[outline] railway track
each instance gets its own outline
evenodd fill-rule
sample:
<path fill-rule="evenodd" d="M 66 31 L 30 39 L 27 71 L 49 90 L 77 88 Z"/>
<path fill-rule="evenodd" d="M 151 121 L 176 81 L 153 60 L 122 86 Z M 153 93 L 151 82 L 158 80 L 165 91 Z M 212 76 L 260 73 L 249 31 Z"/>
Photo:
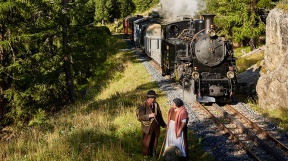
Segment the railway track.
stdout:
<path fill-rule="evenodd" d="M 277 160 L 281 161 L 288 160 L 288 147 L 280 141 L 274 137 L 262 128 L 260 123 L 253 122 L 246 117 L 231 106 L 230 105 L 220 106 L 216 104 L 212 104 L 212 106 L 204 106 L 196 101 L 195 104 L 209 116 L 209 118 L 213 120 L 224 133 L 228 135 L 231 140 L 236 143 L 254 160 Z"/>

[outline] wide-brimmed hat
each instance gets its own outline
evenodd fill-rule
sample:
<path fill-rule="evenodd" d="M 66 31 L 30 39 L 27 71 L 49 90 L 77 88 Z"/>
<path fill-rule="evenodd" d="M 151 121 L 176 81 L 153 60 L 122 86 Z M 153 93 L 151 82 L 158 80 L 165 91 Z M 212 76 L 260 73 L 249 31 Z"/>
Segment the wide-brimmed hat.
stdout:
<path fill-rule="evenodd" d="M 149 90 L 147 93 L 147 98 L 156 98 L 157 96 L 156 92 L 153 90 Z"/>

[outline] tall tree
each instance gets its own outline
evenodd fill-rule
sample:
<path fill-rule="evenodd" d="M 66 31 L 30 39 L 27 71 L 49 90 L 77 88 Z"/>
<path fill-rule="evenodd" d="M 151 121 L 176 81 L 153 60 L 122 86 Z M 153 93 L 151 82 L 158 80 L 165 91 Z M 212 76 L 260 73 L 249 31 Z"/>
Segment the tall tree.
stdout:
<path fill-rule="evenodd" d="M 0 120 L 2 120 L 4 116 L 4 106 L 5 108 L 4 101 L 4 88 L 3 90 L 4 86 L 3 88 L 4 84 L 4 79 L 1 77 L 4 77 L 3 73 L 1 71 L 0 76 L 1 74 L 0 83 Z M 4 64 L 4 62 L 3 58 L 4 60 L 3 49 L 1 45 L 0 48 L 0 63 L 3 68 Z M 2 41 L 3 33 L 0 27 L 0 41 Z"/>
<path fill-rule="evenodd" d="M 121 14 L 121 2 L 120 4 L 119 0 L 96 0 L 95 4 L 95 20 L 98 22 L 103 22 L 101 21 L 110 22 L 114 22 L 112 21 L 116 18 L 120 18 Z"/>
<path fill-rule="evenodd" d="M 104 18 L 108 15 L 104 15 L 108 12 L 106 11 L 107 9 L 105 8 L 106 0 L 97 0 L 96 2 L 95 9 L 96 7 L 95 12 L 95 20 L 99 22 L 104 23 L 104 22 L 106 18 Z"/>
<path fill-rule="evenodd" d="M 121 13 L 121 17 L 125 17 L 136 11 L 136 7 L 135 3 L 131 0 L 119 0 Z"/>
<path fill-rule="evenodd" d="M 74 86 L 73 78 L 71 72 L 71 61 L 69 52 L 68 47 L 67 29 L 69 24 L 68 23 L 68 10 L 67 8 L 68 0 L 63 0 L 62 2 L 63 8 L 62 12 L 63 16 L 62 33 L 63 40 L 63 45 L 64 63 L 64 69 L 66 77 L 66 82 L 69 95 L 70 100 L 73 104 L 75 101 L 76 97 L 75 93 Z"/>

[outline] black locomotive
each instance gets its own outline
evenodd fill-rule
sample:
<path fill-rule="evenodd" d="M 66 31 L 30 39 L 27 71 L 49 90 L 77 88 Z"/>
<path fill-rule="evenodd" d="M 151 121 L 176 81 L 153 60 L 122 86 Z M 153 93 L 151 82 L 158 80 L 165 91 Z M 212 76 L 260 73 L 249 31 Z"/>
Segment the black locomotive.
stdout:
<path fill-rule="evenodd" d="M 235 93 L 237 79 L 236 78 L 237 71 L 236 64 L 236 59 L 233 54 L 232 45 L 229 41 L 225 41 L 222 37 L 218 37 L 214 29 L 213 21 L 215 15 L 207 14 L 203 16 L 205 20 L 199 20 L 185 19 L 181 21 L 165 24 L 162 25 L 163 42 L 162 63 L 162 75 L 171 75 L 172 78 L 178 81 L 184 88 L 186 90 L 190 91 L 198 102 L 226 102 L 231 101 L 231 96 Z"/>
<path fill-rule="evenodd" d="M 237 72 L 236 63 L 236 59 L 233 52 L 231 43 L 216 35 L 213 22 L 215 15 L 211 14 L 202 15 L 205 19 L 194 20 L 189 17 L 184 17 L 180 20 L 172 22 L 161 23 L 158 28 L 156 24 L 147 24 L 145 31 L 140 31 L 145 34 L 136 39 L 143 39 L 145 43 L 139 45 L 144 49 L 144 52 L 158 63 L 162 67 L 162 76 L 169 75 L 174 80 L 179 82 L 185 90 L 192 94 L 191 99 L 197 100 L 199 102 L 229 102 L 235 92 L 237 79 L 236 76 Z M 138 36 L 136 27 L 134 35 Z"/>

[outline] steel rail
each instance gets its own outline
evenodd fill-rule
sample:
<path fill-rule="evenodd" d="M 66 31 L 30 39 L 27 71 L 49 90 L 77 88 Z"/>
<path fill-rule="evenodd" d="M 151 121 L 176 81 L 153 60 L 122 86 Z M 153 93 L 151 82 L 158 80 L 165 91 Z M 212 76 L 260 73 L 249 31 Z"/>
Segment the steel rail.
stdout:
<path fill-rule="evenodd" d="M 261 139 L 257 136 L 251 132 L 252 131 L 245 127 L 244 126 L 244 125 L 238 121 L 231 115 L 226 112 L 223 108 L 216 104 L 213 104 L 214 108 L 215 106 L 217 110 L 218 108 L 218 111 L 222 112 L 222 114 L 225 118 L 229 119 L 232 123 L 236 124 L 236 126 L 240 128 L 243 133 L 247 135 L 250 140 L 253 140 L 254 144 L 261 147 L 269 154 L 274 158 L 277 160 L 286 160 L 284 155 L 278 153 L 277 150 L 272 148 Z M 246 118 L 245 121 L 247 120 L 247 122 L 254 124 L 253 123 L 253 122 Z M 253 124 L 254 126 L 251 126 L 253 130 L 255 128 L 253 127 L 258 125 Z M 259 129 L 259 127 L 256 129 L 255 130 Z"/>
<path fill-rule="evenodd" d="M 278 147 L 285 151 L 287 154 L 288 152 L 288 147 L 282 143 L 277 139 L 267 132 L 258 126 L 258 125 L 251 121 L 239 112 L 229 105 L 224 106 L 226 107 L 244 120 L 249 123 L 249 125 L 253 128 L 258 132 L 260 133 L 266 138 L 274 142 L 277 146 Z"/>
<path fill-rule="evenodd" d="M 228 133 L 230 138 L 233 139 L 234 142 L 237 142 L 244 151 L 255 160 L 260 161 L 262 160 L 252 152 L 238 137 L 229 130 L 229 128 L 228 128 L 217 119 L 217 117 L 216 117 L 211 113 L 202 105 L 198 102 L 195 101 L 196 105 L 206 112 L 212 120 L 226 133 Z"/>

